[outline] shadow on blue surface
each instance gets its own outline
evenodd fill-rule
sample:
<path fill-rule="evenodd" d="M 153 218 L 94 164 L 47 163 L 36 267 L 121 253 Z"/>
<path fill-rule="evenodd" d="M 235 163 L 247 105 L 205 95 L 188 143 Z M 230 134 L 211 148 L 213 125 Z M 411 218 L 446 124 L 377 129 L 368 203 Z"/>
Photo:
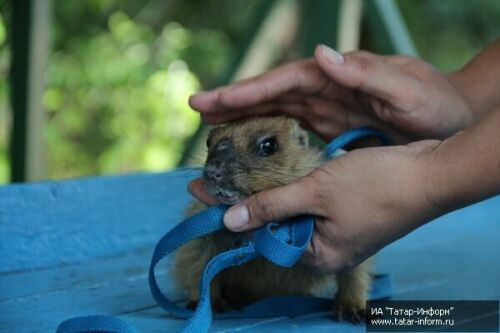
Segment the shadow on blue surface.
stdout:
<path fill-rule="evenodd" d="M 131 323 L 143 332 L 162 332 L 173 331 L 181 326 L 181 321 L 167 318 L 154 304 L 147 287 L 147 272 L 151 253 L 157 239 L 182 218 L 182 211 L 190 199 L 185 190 L 187 182 L 198 174 L 190 169 L 158 174 L 141 174 L 6 186 L 0 187 L 0 321 L 0 332 L 53 332 L 60 322 L 70 317 L 93 314 L 117 315 Z M 500 196 L 447 215 L 423 227 L 384 249 L 377 257 L 377 271 L 391 272 L 394 282 L 394 298 L 429 300 L 467 299 L 476 300 L 500 298 L 500 264 L 497 257 L 500 252 Z M 247 332 L 364 332 L 364 327 L 332 321 L 329 313 L 317 313 L 296 318 L 248 319 L 215 320 L 212 332 L 234 331 Z M 168 277 L 166 268 L 162 289 L 179 301 L 184 297 Z"/>

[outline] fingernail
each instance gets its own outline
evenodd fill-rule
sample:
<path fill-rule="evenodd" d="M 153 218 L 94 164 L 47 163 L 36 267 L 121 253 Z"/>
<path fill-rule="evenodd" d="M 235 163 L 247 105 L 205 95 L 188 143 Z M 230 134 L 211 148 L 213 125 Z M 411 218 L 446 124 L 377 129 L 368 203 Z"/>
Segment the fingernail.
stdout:
<path fill-rule="evenodd" d="M 321 52 L 326 59 L 335 64 L 339 64 L 343 63 L 344 59 L 343 55 L 339 53 L 331 48 L 325 45 L 320 45 Z"/>
<path fill-rule="evenodd" d="M 192 100 L 199 99 L 200 97 L 202 98 L 208 93 L 205 91 L 200 91 L 196 93 L 191 95 L 192 96 L 189 96 L 188 100 L 190 103 L 194 101 Z"/>
<path fill-rule="evenodd" d="M 196 93 L 192 94 L 188 97 L 188 100 L 192 100 L 192 99 L 197 97 L 201 92 Z"/>
<path fill-rule="evenodd" d="M 239 230 L 249 223 L 249 212 L 247 207 L 243 205 L 244 206 L 235 206 L 229 209 L 226 213 L 224 217 L 224 225 L 231 230 L 237 231 Z"/>

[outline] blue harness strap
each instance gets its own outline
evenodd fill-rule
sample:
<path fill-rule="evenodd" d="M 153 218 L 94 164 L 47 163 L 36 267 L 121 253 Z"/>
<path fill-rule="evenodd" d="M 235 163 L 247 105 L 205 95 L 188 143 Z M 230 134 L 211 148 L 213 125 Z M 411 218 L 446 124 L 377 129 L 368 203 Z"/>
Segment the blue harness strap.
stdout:
<path fill-rule="evenodd" d="M 165 235 L 156 246 L 151 263 L 149 279 L 152 295 L 162 309 L 174 317 L 189 318 L 185 325 L 179 332 L 207 332 L 210 326 L 212 318 L 210 296 L 210 283 L 217 273 L 229 267 L 242 265 L 256 258 L 261 255 L 276 264 L 281 266 L 290 267 L 294 265 L 309 244 L 313 229 L 314 221 L 312 216 L 303 216 L 292 219 L 282 224 L 271 223 L 255 232 L 253 239 L 242 246 L 219 254 L 210 260 L 204 270 L 200 283 L 200 297 L 198 305 L 194 312 L 185 308 L 179 307 L 165 297 L 159 288 L 154 273 L 155 268 L 159 261 L 180 246 L 191 240 L 224 228 L 222 221 L 223 216 L 228 207 L 223 205 L 219 205 L 207 209 L 184 221 Z"/>
<path fill-rule="evenodd" d="M 149 283 L 152 296 L 161 308 L 174 317 L 188 319 L 180 332 L 185 333 L 208 332 L 213 316 L 210 299 L 210 283 L 217 273 L 227 268 L 244 264 L 261 256 L 281 267 L 291 267 L 298 261 L 310 242 L 314 226 L 314 217 L 310 215 L 299 216 L 280 224 L 272 223 L 254 231 L 252 240 L 248 240 L 240 247 L 221 253 L 210 260 L 204 270 L 200 283 L 200 299 L 195 311 L 174 305 L 161 291 L 155 278 L 155 268 L 161 260 L 181 246 L 192 240 L 212 233 L 224 229 L 223 220 L 224 213 L 230 207 L 223 205 L 208 208 L 177 225 L 161 238 L 155 248 L 149 269 Z M 265 299 L 250 305 L 241 312 L 235 311 L 216 315 L 217 318 L 238 318 L 288 316 L 294 316 L 324 310 L 331 307 L 332 301 L 314 297 L 292 296 L 282 296 Z M 134 328 L 119 319 L 107 316 L 77 317 L 66 321 L 59 326 L 57 333 L 109 332 L 118 333 L 137 333 Z M 362 137 L 379 137 L 386 146 L 389 142 L 384 134 L 372 128 L 356 128 L 343 133 L 325 147 L 325 157 L 331 159 L 337 150 Z M 391 294 L 391 281 L 387 275 L 375 276 L 374 287 L 371 292 L 371 299 L 388 298 Z"/>

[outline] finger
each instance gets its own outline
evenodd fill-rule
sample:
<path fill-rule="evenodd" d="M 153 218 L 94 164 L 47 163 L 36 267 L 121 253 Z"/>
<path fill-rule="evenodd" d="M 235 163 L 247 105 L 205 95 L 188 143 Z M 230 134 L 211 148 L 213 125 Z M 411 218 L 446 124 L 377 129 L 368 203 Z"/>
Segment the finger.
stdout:
<path fill-rule="evenodd" d="M 288 92 L 295 91 L 310 92 L 320 89 L 325 82 L 324 74 L 318 69 L 314 60 L 310 59 L 281 66 L 267 73 L 247 80 L 206 92 L 199 93 L 190 97 L 189 103 L 192 108 L 201 112 L 220 112 L 231 109 L 235 109 L 253 106 L 273 100 Z"/>
<path fill-rule="evenodd" d="M 219 203 L 218 200 L 211 196 L 205 189 L 203 179 L 202 181 L 201 177 L 190 182 L 188 186 L 188 191 L 197 199 L 203 203 L 209 206 L 215 205 Z"/>
<path fill-rule="evenodd" d="M 272 116 L 285 115 L 296 118 L 307 117 L 306 111 L 307 111 L 304 105 L 299 103 L 273 103 L 265 104 L 254 107 L 244 108 L 226 112 L 216 113 L 205 113 L 201 115 L 202 120 L 210 124 L 217 124 L 229 122 L 239 119 L 252 116 Z"/>
<path fill-rule="evenodd" d="M 188 105 L 195 110 L 202 112 L 210 111 L 214 111 L 220 109 L 220 103 L 218 100 L 220 92 L 224 87 L 220 87 L 207 92 L 203 91 L 196 94 L 190 96 L 188 100 Z"/>
<path fill-rule="evenodd" d="M 433 149 L 437 147 L 438 145 L 442 143 L 442 141 L 441 140 L 427 139 L 429 140 L 424 140 L 412 142 L 408 144 L 408 146 L 413 147 L 420 149 Z"/>
<path fill-rule="evenodd" d="M 413 85 L 412 79 L 402 73 L 397 65 L 387 65 L 383 57 L 365 52 L 354 52 L 343 55 L 324 45 L 319 45 L 315 51 L 315 58 L 320 68 L 332 79 L 339 84 L 350 88 L 357 89 L 389 102 L 393 102 L 405 94 L 403 89 L 410 89 Z"/>
<path fill-rule="evenodd" d="M 315 230 L 311 239 L 311 242 L 301 258 L 301 263 L 311 266 L 319 272 L 325 274 L 331 274 L 336 273 L 346 268 L 348 265 L 345 254 L 340 250 L 332 246 L 331 241 L 328 237 L 323 235 Z"/>
<path fill-rule="evenodd" d="M 269 222 L 277 222 L 295 216 L 306 214 L 314 214 L 315 209 L 313 196 L 314 192 L 311 189 L 311 183 L 304 178 L 297 182 L 284 186 L 257 193 L 238 205 L 234 206 L 227 211 L 224 217 L 224 223 L 229 230 L 236 231 L 243 231 L 257 228 Z"/>
<path fill-rule="evenodd" d="M 248 108 L 235 109 L 230 111 L 211 113 L 202 113 L 201 117 L 203 121 L 213 125 L 229 122 L 239 119 L 251 116 L 267 116 L 280 115 L 284 113 L 280 111 L 280 105 L 273 103 L 270 103 Z"/>

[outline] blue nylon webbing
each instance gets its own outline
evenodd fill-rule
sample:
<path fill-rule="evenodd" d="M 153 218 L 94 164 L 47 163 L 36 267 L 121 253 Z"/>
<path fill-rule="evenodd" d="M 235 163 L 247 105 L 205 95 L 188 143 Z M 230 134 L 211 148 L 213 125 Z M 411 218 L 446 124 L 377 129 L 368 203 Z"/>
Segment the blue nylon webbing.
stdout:
<path fill-rule="evenodd" d="M 208 208 L 177 225 L 161 238 L 154 250 L 149 272 L 149 282 L 152 296 L 161 308 L 174 317 L 188 319 L 180 332 L 189 333 L 208 332 L 213 316 L 210 299 L 210 283 L 217 273 L 228 267 L 241 265 L 261 256 L 280 266 L 291 267 L 296 263 L 309 244 L 313 231 L 315 217 L 308 215 L 296 217 L 280 224 L 272 223 L 254 231 L 253 239 L 242 246 L 222 253 L 211 259 L 205 268 L 200 283 L 200 300 L 195 311 L 177 306 L 162 293 L 156 281 L 155 268 L 160 261 L 179 247 L 192 240 L 224 228 L 223 221 L 224 212 L 230 207 L 222 205 Z M 333 301 L 314 297 L 292 296 L 282 296 L 265 299 L 250 305 L 241 312 L 220 313 L 216 318 L 239 318 L 285 316 L 294 316 L 329 309 Z M 118 318 L 107 316 L 88 316 L 70 319 L 62 323 L 58 328 L 57 333 L 82 333 L 86 332 L 119 333 L 139 333 L 134 328 Z M 372 128 L 357 128 L 344 132 L 325 147 L 325 158 L 332 158 L 337 150 L 362 137 L 373 136 L 381 138 L 384 145 L 389 143 L 384 134 Z M 375 276 L 370 298 L 375 299 L 390 297 L 392 292 L 390 277 L 386 275 Z"/>

